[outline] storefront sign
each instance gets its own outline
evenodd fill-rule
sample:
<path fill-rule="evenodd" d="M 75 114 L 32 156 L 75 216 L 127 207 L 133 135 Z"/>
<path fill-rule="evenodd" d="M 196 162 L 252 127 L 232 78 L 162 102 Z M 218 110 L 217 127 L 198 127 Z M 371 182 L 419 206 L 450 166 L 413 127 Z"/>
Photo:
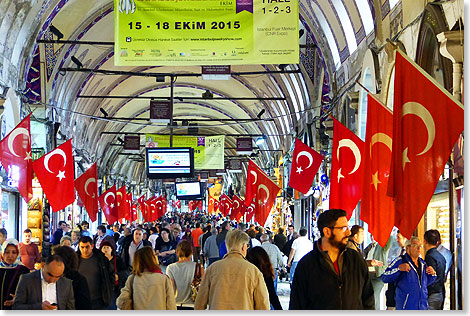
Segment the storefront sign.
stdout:
<path fill-rule="evenodd" d="M 224 147 L 225 137 L 224 135 L 218 136 L 175 136 L 173 138 L 173 147 L 190 147 L 194 148 L 194 159 L 195 169 L 199 170 L 203 169 L 207 170 L 212 169 L 219 169 L 224 167 Z M 146 134 L 146 147 L 170 147 L 170 140 L 169 135 Z"/>
<path fill-rule="evenodd" d="M 186 65 L 224 65 L 247 64 L 299 64 L 299 23 L 298 0 L 232 0 L 226 1 L 204 0 L 114 0 L 115 14 L 115 64 L 119 66 Z"/>

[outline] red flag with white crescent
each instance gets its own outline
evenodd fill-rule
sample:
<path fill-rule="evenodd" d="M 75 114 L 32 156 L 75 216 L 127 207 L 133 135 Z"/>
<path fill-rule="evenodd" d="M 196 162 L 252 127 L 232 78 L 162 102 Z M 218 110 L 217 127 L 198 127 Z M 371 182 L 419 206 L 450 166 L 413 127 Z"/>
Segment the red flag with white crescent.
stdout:
<path fill-rule="evenodd" d="M 127 220 L 132 221 L 132 212 L 133 200 L 133 196 L 132 192 L 128 192 L 127 195 L 127 200 L 126 198 L 127 205 L 126 212 L 124 218 Z"/>
<path fill-rule="evenodd" d="M 330 209 L 342 209 L 346 211 L 348 220 L 350 218 L 361 197 L 362 192 L 363 174 L 363 160 L 364 143 L 359 137 L 338 121 L 333 118 L 333 141 L 332 160 L 330 182 L 330 192 L 329 205 Z"/>
<path fill-rule="evenodd" d="M 255 197 L 255 220 L 263 227 L 273 207 L 280 189 L 277 184 L 272 181 L 265 173 L 258 173 L 257 186 Z"/>
<path fill-rule="evenodd" d="M 17 188 L 20 194 L 27 203 L 32 199 L 32 187 L 33 169 L 31 153 L 30 119 L 31 114 L 29 114 L 4 138 L 0 142 L 0 161 L 6 172 L 10 178 L 16 180 L 18 184 Z"/>
<path fill-rule="evenodd" d="M 221 194 L 219 208 L 225 218 L 231 212 L 232 208 L 232 200 L 224 193 L 222 196 Z"/>
<path fill-rule="evenodd" d="M 210 195 L 209 194 L 208 210 L 208 214 L 210 214 L 214 212 L 214 205 L 215 199 Z"/>
<path fill-rule="evenodd" d="M 239 196 L 235 195 L 234 196 L 232 205 L 233 205 L 231 216 L 230 214 L 231 219 L 235 219 L 238 223 L 243 215 L 244 215 L 246 207 L 243 200 Z"/>
<path fill-rule="evenodd" d="M 97 218 L 97 214 L 99 210 L 98 203 L 98 197 L 97 174 L 97 163 L 95 162 L 88 170 L 75 180 L 75 188 L 87 212 L 90 219 L 95 222 Z"/>
<path fill-rule="evenodd" d="M 33 162 L 33 168 L 37 177 L 53 211 L 56 212 L 61 210 L 75 201 L 74 174 L 74 164 L 71 140 L 70 138 L 69 140 L 50 152 Z"/>
<path fill-rule="evenodd" d="M 427 208 L 450 155 L 453 147 L 459 136 L 464 129 L 464 106 L 459 102 L 434 79 L 416 65 L 405 55 L 397 50 L 395 65 L 394 109 L 393 120 L 393 140 L 392 159 L 387 195 L 394 197 L 395 213 L 395 225 L 405 237 L 410 238 Z"/>
<path fill-rule="evenodd" d="M 369 231 L 377 242 L 384 248 L 389 238 L 394 225 L 394 214 L 393 199 L 386 195 L 390 169 L 393 129 L 393 115 L 391 111 L 370 95 L 368 95 L 367 104 L 367 125 L 365 138 L 363 191 L 361 201 L 361 208 L 360 217 L 363 221 L 368 223 Z"/>
<path fill-rule="evenodd" d="M 258 179 L 261 175 L 265 175 L 265 173 L 251 160 L 249 160 L 249 162 L 246 179 L 245 200 L 245 205 L 248 206 L 250 205 L 250 201 L 254 198 L 257 192 L 257 189 L 259 184 Z"/>
<path fill-rule="evenodd" d="M 216 214 L 218 212 L 220 212 L 220 202 L 216 199 L 214 199 L 214 204 L 213 213 Z"/>
<path fill-rule="evenodd" d="M 128 213 L 128 206 L 126 188 L 127 187 L 123 186 L 120 189 L 116 190 L 116 201 L 118 216 L 119 221 L 123 218 L 125 218 Z"/>
<path fill-rule="evenodd" d="M 116 185 L 114 185 L 110 188 L 100 196 L 99 197 L 99 203 L 103 212 L 108 223 L 108 224 L 112 224 L 118 220 L 118 212 L 116 202 L 117 204 L 116 197 Z"/>
<path fill-rule="evenodd" d="M 289 182 L 289 186 L 305 194 L 309 191 L 311 187 L 316 174 L 323 160 L 323 156 L 318 153 L 298 139 L 296 139 L 292 162 L 290 175 Z"/>
<path fill-rule="evenodd" d="M 253 200 L 252 202 L 246 209 L 246 221 L 247 223 L 250 222 L 253 217 L 255 213 L 255 204 Z"/>

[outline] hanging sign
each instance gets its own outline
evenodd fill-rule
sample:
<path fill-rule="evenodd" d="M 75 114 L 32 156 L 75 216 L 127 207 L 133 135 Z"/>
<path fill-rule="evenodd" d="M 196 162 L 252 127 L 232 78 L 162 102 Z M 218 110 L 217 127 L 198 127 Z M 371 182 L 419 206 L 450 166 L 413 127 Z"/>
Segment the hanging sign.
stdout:
<path fill-rule="evenodd" d="M 200 170 L 219 169 L 224 167 L 224 147 L 225 137 L 224 135 L 214 136 L 181 136 L 173 135 L 173 147 L 189 147 L 194 148 L 194 161 L 195 169 Z M 169 135 L 146 134 L 146 147 L 170 147 L 170 140 Z"/>
<path fill-rule="evenodd" d="M 151 100 L 150 103 L 150 118 L 151 122 L 158 123 L 169 123 L 173 114 L 173 108 L 170 101 L 166 100 Z"/>
<path fill-rule="evenodd" d="M 230 0 L 226 1 L 202 0 L 114 0 L 115 24 L 115 51 L 114 58 L 116 66 L 195 65 L 275 64 L 299 64 L 299 23 L 298 0 Z"/>

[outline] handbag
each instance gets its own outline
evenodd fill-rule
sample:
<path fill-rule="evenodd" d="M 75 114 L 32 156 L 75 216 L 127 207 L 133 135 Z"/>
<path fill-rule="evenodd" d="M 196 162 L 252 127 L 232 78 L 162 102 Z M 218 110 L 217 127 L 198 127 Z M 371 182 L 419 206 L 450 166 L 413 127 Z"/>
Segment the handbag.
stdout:
<path fill-rule="evenodd" d="M 191 298 L 194 302 L 196 299 L 197 295 L 201 281 L 201 267 L 199 263 L 196 263 L 195 271 L 194 274 L 193 279 L 190 285 L 191 289 Z"/>

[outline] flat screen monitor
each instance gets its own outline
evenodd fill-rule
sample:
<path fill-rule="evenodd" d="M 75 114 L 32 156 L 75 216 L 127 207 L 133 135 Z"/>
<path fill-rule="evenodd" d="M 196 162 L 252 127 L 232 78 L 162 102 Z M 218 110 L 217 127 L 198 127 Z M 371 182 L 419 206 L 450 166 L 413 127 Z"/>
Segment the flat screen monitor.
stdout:
<path fill-rule="evenodd" d="M 175 183 L 176 189 L 176 195 L 177 199 L 182 200 L 191 200 L 202 199 L 204 196 L 201 184 L 199 181 L 193 181 L 189 182 L 177 182 Z"/>
<path fill-rule="evenodd" d="M 186 177 L 192 177 L 194 172 L 194 152 L 192 148 L 188 147 L 173 148 L 175 147 L 167 148 L 159 147 L 157 148 L 146 148 L 146 166 L 148 178 L 157 179 L 172 179 Z"/>

